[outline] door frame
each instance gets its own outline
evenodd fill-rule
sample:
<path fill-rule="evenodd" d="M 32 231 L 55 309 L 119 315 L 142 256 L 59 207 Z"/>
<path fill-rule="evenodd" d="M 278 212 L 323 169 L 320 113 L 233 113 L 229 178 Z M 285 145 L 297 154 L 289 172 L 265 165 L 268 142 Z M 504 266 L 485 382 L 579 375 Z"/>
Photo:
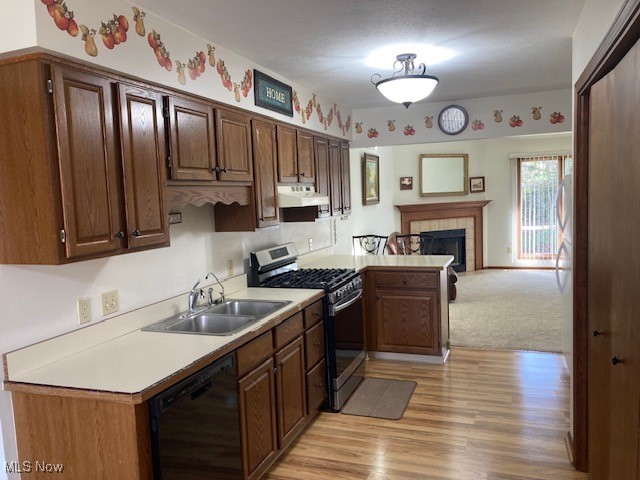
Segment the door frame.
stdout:
<path fill-rule="evenodd" d="M 607 74 L 611 72 L 640 38 L 640 0 L 626 0 L 607 34 L 575 85 L 574 163 L 575 211 L 573 323 L 573 379 L 574 435 L 569 440 L 573 447 L 573 463 L 576 470 L 587 471 L 588 467 L 588 315 L 588 233 L 589 141 L 589 120 L 590 88 Z"/>

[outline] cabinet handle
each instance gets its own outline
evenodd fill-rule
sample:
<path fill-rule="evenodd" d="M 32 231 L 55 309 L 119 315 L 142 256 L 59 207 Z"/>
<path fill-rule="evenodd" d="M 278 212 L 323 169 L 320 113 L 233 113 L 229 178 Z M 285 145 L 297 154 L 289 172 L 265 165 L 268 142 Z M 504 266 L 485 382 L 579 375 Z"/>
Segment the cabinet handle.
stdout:
<path fill-rule="evenodd" d="M 615 366 L 619 364 L 623 363 L 623 361 L 614 356 L 612 359 L 612 364 Z"/>
<path fill-rule="evenodd" d="M 314 346 L 319 347 L 320 347 L 321 342 L 319 340 L 314 342 Z"/>
<path fill-rule="evenodd" d="M 141 236 L 141 232 L 137 229 L 132 232 L 132 236 L 136 237 L 140 237 Z"/>
<path fill-rule="evenodd" d="M 320 312 L 316 311 L 312 313 L 314 314 L 313 315 L 317 317 L 320 317 Z"/>
<path fill-rule="evenodd" d="M 593 332 L 593 336 L 596 337 L 602 334 L 601 333 L 601 332 L 597 330 L 594 330 Z"/>
<path fill-rule="evenodd" d="M 210 171 L 215 172 L 220 172 L 220 170 L 221 170 L 219 166 L 217 166 Z"/>
<path fill-rule="evenodd" d="M 407 284 L 407 279 L 405 276 L 402 281 L 403 284 Z"/>
<path fill-rule="evenodd" d="M 315 387 L 320 388 L 324 387 L 323 386 L 322 383 L 317 383 L 319 384 L 315 384 Z"/>
<path fill-rule="evenodd" d="M 278 368 L 276 367 L 273 368 L 273 373 L 276 374 L 277 374 Z"/>
<path fill-rule="evenodd" d="M 264 221 L 264 217 L 260 217 L 257 219 L 261 222 L 263 222 Z"/>
<path fill-rule="evenodd" d="M 305 173 L 303 172 L 298 174 L 298 175 L 302 177 L 305 177 Z"/>
<path fill-rule="evenodd" d="M 375 296 L 376 300 L 379 300 L 380 298 L 379 294 L 376 294 Z"/>
<path fill-rule="evenodd" d="M 116 237 L 121 239 L 125 237 L 125 235 L 124 231 L 120 231 L 115 234 Z"/>
<path fill-rule="evenodd" d="M 224 173 L 227 173 L 227 168 L 226 167 L 220 170 Z"/>

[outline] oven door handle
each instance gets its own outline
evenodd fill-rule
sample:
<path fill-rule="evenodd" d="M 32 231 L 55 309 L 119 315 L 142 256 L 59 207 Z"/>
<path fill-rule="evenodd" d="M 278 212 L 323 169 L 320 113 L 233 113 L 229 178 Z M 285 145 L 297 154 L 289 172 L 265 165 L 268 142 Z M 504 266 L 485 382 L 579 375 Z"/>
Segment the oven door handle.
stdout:
<path fill-rule="evenodd" d="M 356 292 L 345 298 L 344 303 L 339 303 L 332 307 L 332 316 L 341 311 L 347 308 L 356 302 L 362 297 L 363 292 L 364 291 L 360 290 Z"/>

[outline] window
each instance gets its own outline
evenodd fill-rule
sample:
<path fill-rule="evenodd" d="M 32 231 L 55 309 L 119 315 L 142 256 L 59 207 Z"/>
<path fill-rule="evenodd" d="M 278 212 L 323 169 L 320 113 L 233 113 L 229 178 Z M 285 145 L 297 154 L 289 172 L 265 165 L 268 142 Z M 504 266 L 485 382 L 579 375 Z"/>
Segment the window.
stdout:
<path fill-rule="evenodd" d="M 571 155 L 551 155 L 518 158 L 517 172 L 518 250 L 518 258 L 522 260 L 550 260 L 555 259 L 559 243 L 560 232 L 557 223 L 557 215 L 556 200 L 558 193 L 558 188 L 563 176 L 573 171 L 573 160 Z"/>

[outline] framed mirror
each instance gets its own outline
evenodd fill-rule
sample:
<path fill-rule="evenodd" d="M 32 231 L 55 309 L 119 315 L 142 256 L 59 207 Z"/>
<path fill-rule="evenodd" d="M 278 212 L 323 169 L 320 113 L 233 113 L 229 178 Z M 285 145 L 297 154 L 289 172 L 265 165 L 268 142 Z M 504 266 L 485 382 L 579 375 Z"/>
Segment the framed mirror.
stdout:
<path fill-rule="evenodd" d="M 419 160 L 420 190 L 420 196 L 433 196 L 468 195 L 468 154 L 421 154 Z"/>

